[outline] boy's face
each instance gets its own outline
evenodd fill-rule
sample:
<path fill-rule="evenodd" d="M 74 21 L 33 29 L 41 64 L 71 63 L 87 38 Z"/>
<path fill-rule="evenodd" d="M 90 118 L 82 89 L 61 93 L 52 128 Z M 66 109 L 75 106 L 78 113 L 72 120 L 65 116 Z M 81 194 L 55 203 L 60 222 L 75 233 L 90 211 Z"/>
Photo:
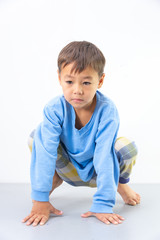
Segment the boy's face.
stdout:
<path fill-rule="evenodd" d="M 59 75 L 59 71 L 57 71 L 60 84 L 62 88 L 65 99 L 75 108 L 73 109 L 82 110 L 89 110 L 92 105 L 94 96 L 95 96 L 96 90 L 102 86 L 105 75 L 104 73 L 101 78 L 99 77 L 97 72 L 92 68 L 88 66 L 85 70 L 80 73 L 74 73 L 73 71 L 71 75 L 71 70 L 73 66 L 74 63 L 72 63 L 63 68 L 62 68 L 61 72 Z"/>

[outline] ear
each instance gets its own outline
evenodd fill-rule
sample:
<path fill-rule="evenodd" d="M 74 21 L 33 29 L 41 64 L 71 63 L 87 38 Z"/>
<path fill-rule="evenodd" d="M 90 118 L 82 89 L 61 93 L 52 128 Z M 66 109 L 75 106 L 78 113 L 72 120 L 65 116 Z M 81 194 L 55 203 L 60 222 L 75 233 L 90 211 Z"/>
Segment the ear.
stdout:
<path fill-rule="evenodd" d="M 105 75 L 105 74 L 104 72 L 99 80 L 98 87 L 98 89 L 102 87 L 104 81 Z"/>
<path fill-rule="evenodd" d="M 57 70 L 58 78 L 60 84 L 61 86 L 61 78 L 59 70 Z"/>

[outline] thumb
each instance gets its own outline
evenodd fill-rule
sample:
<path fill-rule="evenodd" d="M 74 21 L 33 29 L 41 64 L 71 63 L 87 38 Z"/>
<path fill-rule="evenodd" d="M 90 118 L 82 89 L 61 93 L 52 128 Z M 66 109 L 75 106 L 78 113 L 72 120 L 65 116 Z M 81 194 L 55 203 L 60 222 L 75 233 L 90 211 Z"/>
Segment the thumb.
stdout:
<path fill-rule="evenodd" d="M 86 218 L 93 215 L 93 213 L 89 211 L 88 212 L 81 214 L 81 218 L 82 217 Z"/>
<path fill-rule="evenodd" d="M 51 205 L 50 208 L 50 213 L 52 213 L 58 215 L 62 215 L 63 213 L 63 212 L 55 208 Z"/>

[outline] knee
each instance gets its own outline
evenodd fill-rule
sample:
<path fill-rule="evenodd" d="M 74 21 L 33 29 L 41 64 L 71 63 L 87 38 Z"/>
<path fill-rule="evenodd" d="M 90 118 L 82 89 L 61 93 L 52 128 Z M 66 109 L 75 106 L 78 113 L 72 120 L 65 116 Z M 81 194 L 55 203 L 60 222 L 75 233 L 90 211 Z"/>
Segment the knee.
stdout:
<path fill-rule="evenodd" d="M 130 144 L 132 144 L 132 149 L 134 153 L 135 156 L 137 156 L 138 152 L 138 148 L 135 142 L 134 141 Z"/>
<path fill-rule="evenodd" d="M 30 134 L 28 138 L 28 146 L 31 152 L 32 152 L 32 148 L 34 136 L 35 130 L 33 130 Z"/>
<path fill-rule="evenodd" d="M 128 158 L 128 159 L 131 158 L 136 157 L 138 153 L 138 149 L 137 146 L 134 141 L 131 140 L 125 137 L 120 137 L 116 139 L 115 145 L 115 149 L 116 151 L 121 153 L 121 155 L 122 155 Z"/>

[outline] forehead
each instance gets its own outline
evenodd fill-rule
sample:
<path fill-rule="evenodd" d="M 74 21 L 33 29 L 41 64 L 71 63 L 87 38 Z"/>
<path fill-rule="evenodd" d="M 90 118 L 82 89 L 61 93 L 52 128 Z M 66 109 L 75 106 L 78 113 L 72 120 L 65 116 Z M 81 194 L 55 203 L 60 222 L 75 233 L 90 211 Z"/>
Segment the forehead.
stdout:
<path fill-rule="evenodd" d="M 72 64 L 69 64 L 63 68 L 62 66 L 61 73 L 64 77 L 65 76 L 73 76 L 71 77 L 80 76 L 93 76 L 91 77 L 95 76 L 98 76 L 98 73 L 90 66 L 89 66 L 81 72 L 80 73 L 78 72 L 75 73 L 75 71 L 71 72 L 71 71 L 73 67 L 74 63 L 70 63 Z"/>

